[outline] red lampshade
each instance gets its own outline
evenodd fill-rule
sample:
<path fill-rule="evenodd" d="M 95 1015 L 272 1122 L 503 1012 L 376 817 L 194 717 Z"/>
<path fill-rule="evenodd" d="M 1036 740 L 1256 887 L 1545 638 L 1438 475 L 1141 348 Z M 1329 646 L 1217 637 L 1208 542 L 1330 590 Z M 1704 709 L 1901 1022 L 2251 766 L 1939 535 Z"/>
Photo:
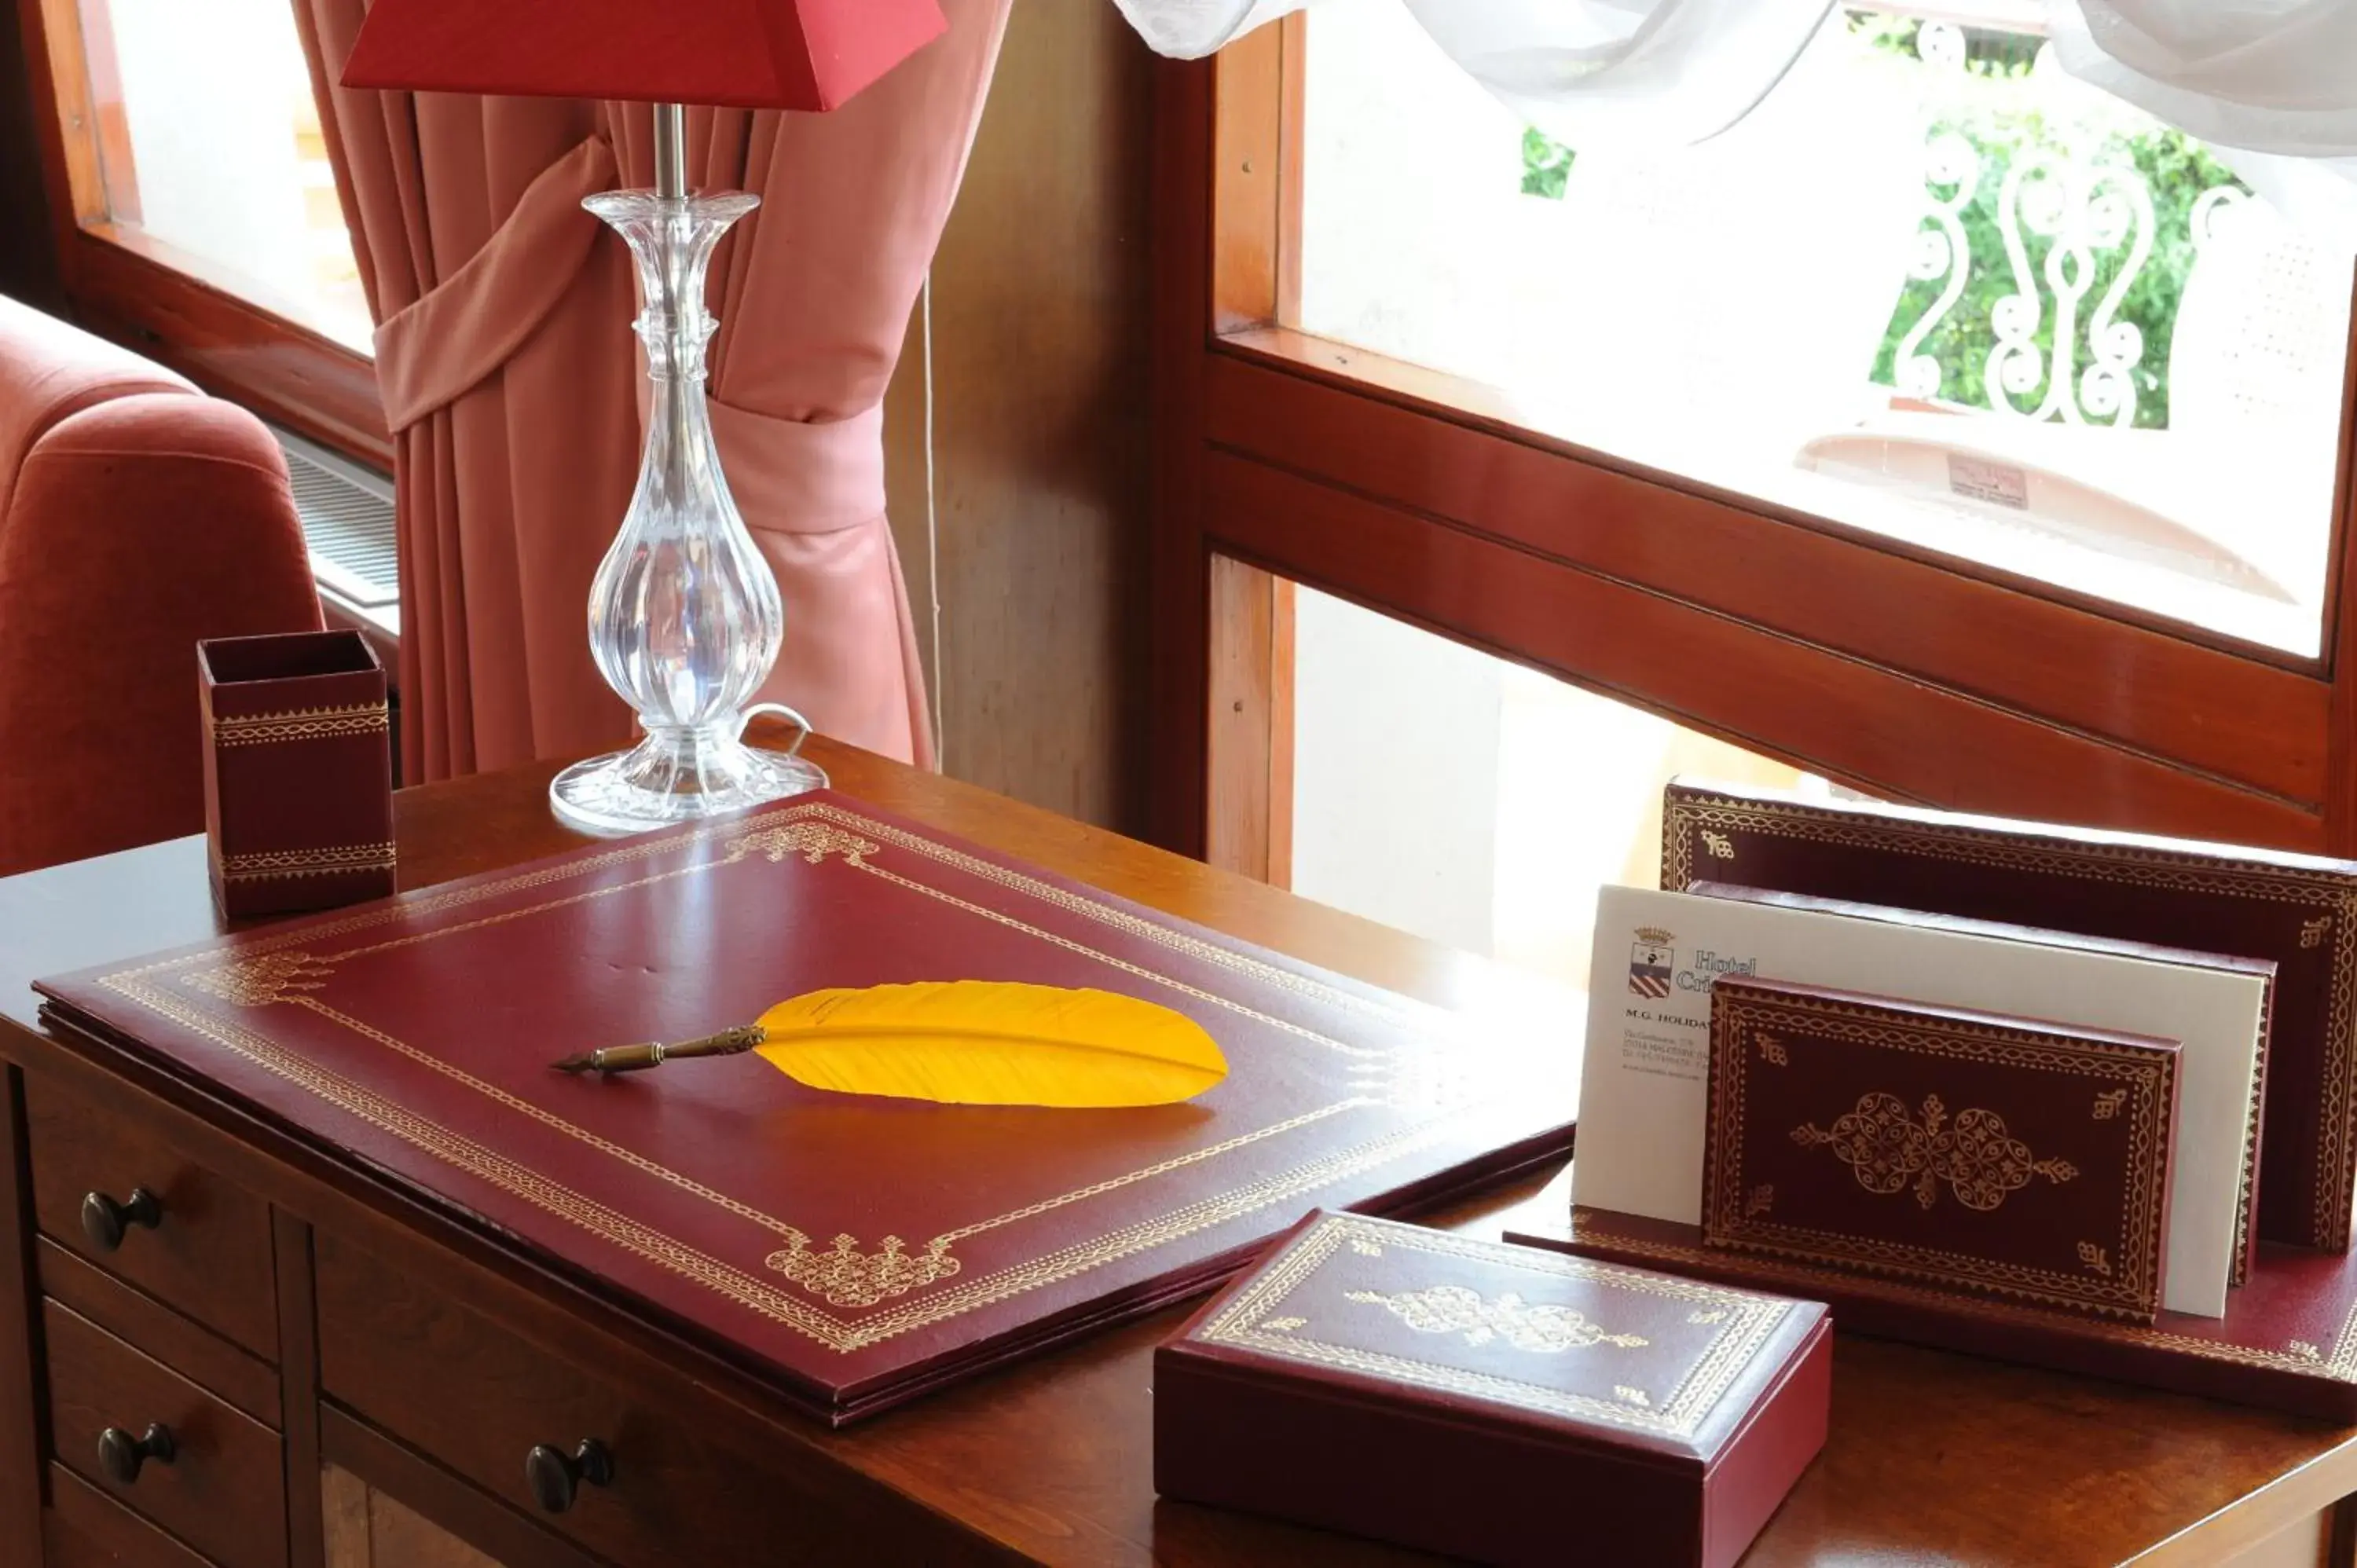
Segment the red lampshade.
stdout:
<path fill-rule="evenodd" d="M 935 0 L 373 0 L 341 77 L 347 87 L 572 97 L 812 111 L 834 109 L 947 28 Z"/>

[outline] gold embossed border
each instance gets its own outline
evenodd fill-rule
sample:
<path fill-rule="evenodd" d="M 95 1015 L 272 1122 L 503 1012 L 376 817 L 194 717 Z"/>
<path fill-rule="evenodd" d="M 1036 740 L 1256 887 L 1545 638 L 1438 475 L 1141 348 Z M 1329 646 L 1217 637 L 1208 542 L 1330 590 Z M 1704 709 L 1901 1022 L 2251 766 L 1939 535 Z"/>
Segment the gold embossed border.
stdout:
<path fill-rule="evenodd" d="M 1438 1143 L 1457 1118 L 1492 1102 L 1484 1100 L 1445 1106 L 1429 1118 L 1077 1244 L 991 1272 L 888 1311 L 850 1318 L 837 1316 L 571 1190 L 239 1025 L 199 1008 L 163 982 L 227 955 L 246 962 L 275 953 L 290 962 L 309 955 L 286 950 L 377 929 L 398 919 L 464 908 L 506 893 L 551 886 L 592 873 L 732 841 L 732 853 L 615 885 L 348 950 L 339 958 L 426 940 L 741 861 L 744 841 L 770 827 L 819 819 L 847 827 L 1230 971 L 1413 1032 L 1465 1037 L 1448 1014 L 1403 998 L 1372 998 L 1226 949 L 827 802 L 802 802 L 673 837 L 640 843 L 469 886 L 411 897 L 337 919 L 156 960 L 99 977 L 103 987 L 187 1028 L 423 1152 L 838 1352 L 855 1351 L 1305 1195 Z M 1361 1093 L 1318 1112 L 948 1232 L 945 1241 L 1033 1216 L 1206 1159 L 1340 1111 L 1383 1101 Z M 1351 1046 L 1084 947 L 943 892 L 887 873 L 891 880 L 1211 1001 L 1357 1058 L 1389 1055 Z M 649 1174 L 794 1238 L 802 1232 L 536 1109 L 533 1116 Z M 304 997 L 287 997 L 513 1108 L 522 1103 L 450 1065 Z"/>
<path fill-rule="evenodd" d="M 1057 935 L 875 865 L 865 857 L 880 852 L 879 844 L 831 827 L 811 832 L 813 821 L 840 816 L 909 847 L 929 842 L 851 813 L 832 811 L 822 803 L 808 803 L 737 824 L 725 858 L 696 859 L 619 886 L 607 887 L 339 951 L 261 953 L 219 969 L 182 974 L 181 984 L 250 1004 L 259 999 L 303 1006 L 350 1032 L 641 1173 L 786 1237 L 791 1251 L 809 1247 L 812 1238 L 802 1230 L 614 1144 L 364 1022 L 329 1006 L 315 995 L 320 978 L 346 961 L 533 915 L 671 877 L 707 873 L 764 853 L 773 860 L 795 854 L 849 866 L 1144 978 L 1155 981 L 1350 1057 L 1375 1058 L 1384 1054 L 1356 1047 Z M 1338 1113 L 1379 1103 L 1383 1080 L 1380 1060 L 1353 1060 L 1355 1094 L 1319 1109 L 1194 1152 L 947 1231 L 927 1246 L 942 1251 L 963 1239 L 1210 1159 Z M 128 997 L 155 1006 L 152 970 L 182 966 L 185 961 L 171 961 L 107 983 Z M 938 844 L 932 846 L 964 865 L 986 865 Z M 258 970 L 282 983 L 256 987 L 247 978 Z M 1026 886 L 1062 892 L 1029 878 L 1018 878 Z M 785 817 L 783 827 L 758 825 Z"/>
<path fill-rule="evenodd" d="M 1922 1015 L 1895 1019 L 1884 1008 L 1825 997 L 1749 994 L 1725 985 L 1714 988 L 1703 1225 L 1706 1242 L 1812 1261 L 1839 1260 L 1852 1266 L 1964 1286 L 2064 1308 L 2149 1321 L 2158 1310 L 2165 1242 L 2162 1230 L 2177 1062 L 2174 1053 L 2136 1045 Z M 1773 1027 L 1786 1045 L 1812 1037 L 1936 1058 L 1993 1064 L 2128 1087 L 2135 1095 L 2126 1117 L 2130 1136 L 2117 1243 L 2123 1266 L 2108 1278 L 2035 1267 L 1974 1254 L 1779 1222 L 1755 1214 L 1744 1195 L 1749 1184 L 1742 1156 L 1749 1136 L 1746 1095 L 1752 1070 L 1750 1045 L 1762 1027 Z"/>
<path fill-rule="evenodd" d="M 1527 1240 L 1551 1249 L 1567 1246 L 1593 1261 L 1641 1260 L 1647 1263 L 1713 1273 L 1738 1269 L 1761 1287 L 1825 1295 L 1861 1294 L 2016 1326 L 2343 1383 L 2357 1384 L 2357 1301 L 2346 1311 L 2329 1356 L 2297 1341 L 2280 1349 L 2142 1326 L 2011 1302 L 1969 1297 L 1949 1291 L 1768 1256 L 1733 1258 L 1727 1251 L 1631 1235 L 1614 1229 L 1605 1211 L 1574 1208 L 1568 1240 L 1534 1237 Z"/>
<path fill-rule="evenodd" d="M 608 1142 L 443 1059 L 327 1004 L 314 994 L 323 978 L 346 961 L 533 916 L 580 901 L 746 862 L 755 854 L 833 861 L 1147 981 L 1152 981 L 1349 1058 L 1353 1093 L 1311 1112 L 946 1232 L 931 1244 L 941 1246 L 1178 1169 L 1347 1111 L 1398 1101 L 1421 1086 L 1437 1111 L 1448 1097 L 1399 1071 L 1392 1052 L 1347 1043 L 1025 922 L 872 863 L 879 844 L 831 827 L 811 830 L 813 821 L 846 821 L 907 849 L 927 847 L 956 869 L 989 874 L 1023 891 L 1054 897 L 1061 907 L 1077 908 L 1094 902 L 864 817 L 813 802 L 737 822 L 725 858 L 697 860 L 624 884 L 338 951 L 288 953 L 280 944 L 247 944 L 230 965 L 181 973 L 181 985 L 246 1004 L 282 1002 L 300 1006 L 458 1085 L 691 1196 L 700 1197 L 804 1246 L 811 1240 L 802 1230 Z M 1191 953 L 1232 959 L 1337 995 L 1349 994 L 1101 905 L 1128 930 L 1165 935 Z M 104 977 L 103 984 L 153 1008 L 152 981 L 160 970 L 183 969 L 216 954 L 217 949 Z M 310 934 L 348 933 L 350 923 L 340 922 Z"/>
<path fill-rule="evenodd" d="M 370 844 L 352 844 L 319 849 L 261 852 L 224 855 L 215 846 L 212 856 L 224 879 L 232 882 L 299 878 L 359 871 L 392 870 L 395 868 L 395 845 L 390 842 Z"/>
<path fill-rule="evenodd" d="M 605 871 L 750 835 L 765 828 L 810 820 L 832 822 L 1177 952 L 1328 1006 L 1426 1036 L 1470 1037 L 1452 1014 L 1404 996 L 1351 990 L 1202 940 L 1097 898 L 1066 889 L 829 802 L 804 802 L 706 825 L 690 832 L 632 842 L 601 853 L 543 864 L 531 870 L 456 886 L 427 890 L 362 908 L 345 918 L 226 941 L 99 976 L 102 984 L 153 972 L 182 969 L 227 956 L 248 957 L 336 938 Z M 698 864 L 577 897 L 604 897 L 707 866 Z M 569 898 L 494 917 L 500 921 L 544 911 Z M 447 927 L 397 940 L 430 940 L 468 927 Z"/>
<path fill-rule="evenodd" d="M 1745 1291 L 1539 1251 L 1512 1260 L 1518 1270 L 1546 1278 L 1576 1281 L 1714 1307 L 1727 1313 L 1669 1394 L 1653 1406 L 1632 1406 L 1540 1383 L 1323 1340 L 1297 1331 L 1276 1332 L 1264 1326 L 1347 1243 L 1499 1263 L 1496 1246 L 1441 1232 L 1395 1225 L 1350 1215 L 1331 1215 L 1299 1238 L 1222 1306 L 1193 1337 L 1201 1343 L 1241 1347 L 1285 1359 L 1394 1379 L 1412 1384 L 1536 1411 L 1683 1438 L 1693 1436 L 1796 1304 Z"/>
<path fill-rule="evenodd" d="M 1681 892 L 1698 880 L 1695 846 L 1706 832 L 1738 831 L 2137 886 L 2189 889 L 2310 908 L 2328 919 L 2330 942 L 2324 1064 L 2319 1091 L 2318 1177 L 2310 1208 L 2317 1248 L 2335 1251 L 2348 1251 L 2357 1216 L 2357 875 L 2319 868 L 2283 866 L 2101 840 L 2015 842 L 1999 830 L 1903 818 L 1886 819 L 1795 802 L 1750 800 L 1673 784 L 1664 800 L 1661 886 Z M 2253 1076 L 2253 1098 L 2238 1200 L 2235 1283 L 2247 1275 L 2260 1154 L 2260 1100 L 2267 1075 L 2264 1058 Z M 2272 1019 L 2262 1015 L 2261 1049 L 2270 1053 Z"/>
<path fill-rule="evenodd" d="M 388 704 L 380 703 L 279 711 L 246 715 L 228 715 L 213 718 L 210 728 L 213 744 L 221 748 L 386 732 L 389 723 Z"/>

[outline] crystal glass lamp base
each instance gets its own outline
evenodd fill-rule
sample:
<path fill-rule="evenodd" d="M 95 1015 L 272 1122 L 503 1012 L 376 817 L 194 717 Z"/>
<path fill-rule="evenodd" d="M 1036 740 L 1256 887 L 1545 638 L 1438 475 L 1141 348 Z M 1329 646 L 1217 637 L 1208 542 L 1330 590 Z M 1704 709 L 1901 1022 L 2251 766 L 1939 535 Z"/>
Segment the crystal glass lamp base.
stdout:
<path fill-rule="evenodd" d="M 707 733 L 651 734 L 635 747 L 576 763 L 556 776 L 550 785 L 551 808 L 559 820 L 575 830 L 602 836 L 620 835 L 749 808 L 827 785 L 827 775 L 817 765 L 791 754 L 747 746 L 736 737 L 734 723 Z"/>
<path fill-rule="evenodd" d="M 759 201 L 746 193 L 688 194 L 684 182 L 683 112 L 675 104 L 655 109 L 656 189 L 597 192 L 583 202 L 629 242 L 637 273 L 640 310 L 633 324 L 646 359 L 646 425 L 639 478 L 619 531 L 592 579 L 587 607 L 588 650 L 599 674 L 637 715 L 646 737 L 632 748 L 569 767 L 550 785 L 551 810 L 569 828 L 614 836 L 731 813 L 824 785 L 825 774 L 797 756 L 801 740 L 782 754 L 745 746 L 742 730 L 754 714 L 774 710 L 807 736 L 809 724 L 783 703 L 752 703 L 778 660 L 786 624 L 778 582 L 729 493 L 711 425 L 705 391 L 707 347 L 716 324 L 705 304 L 708 261 L 724 232 Z"/>

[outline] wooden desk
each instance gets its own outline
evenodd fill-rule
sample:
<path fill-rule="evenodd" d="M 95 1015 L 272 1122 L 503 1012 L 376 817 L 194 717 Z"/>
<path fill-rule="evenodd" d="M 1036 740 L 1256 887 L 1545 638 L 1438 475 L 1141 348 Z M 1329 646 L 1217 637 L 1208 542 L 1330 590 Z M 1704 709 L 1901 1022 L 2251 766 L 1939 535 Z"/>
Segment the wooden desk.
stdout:
<path fill-rule="evenodd" d="M 824 1431 L 774 1406 L 702 1353 L 401 1193 L 333 1151 L 300 1147 L 116 1051 L 39 1030 L 29 979 L 214 935 L 200 841 L 192 838 L 0 882 L 0 1563 L 293 1564 L 295 1568 L 439 1568 L 492 1558 L 512 1568 L 589 1568 L 595 1563 L 1041 1562 L 1071 1564 L 1407 1562 L 1364 1544 L 1157 1499 L 1150 1486 L 1150 1350 L 1178 1313 L 1114 1331 L 840 1434 Z M 1865 1340 L 1838 1345 L 1833 1442 L 1746 1561 L 1752 1565 L 1951 1562 L 1979 1566 L 2181 1563 L 2352 1562 L 2357 1435 L 2281 1416 Z M 408 1284 L 414 1333 L 452 1366 L 496 1380 L 507 1368 L 464 1361 L 485 1333 L 600 1379 L 645 1410 L 743 1461 L 748 1502 L 703 1534 L 686 1523 L 660 1552 L 587 1551 L 573 1517 L 538 1514 L 524 1487 L 522 1453 L 507 1473 L 469 1477 L 455 1455 L 418 1453 L 318 1396 L 319 1259 L 358 1256 Z M 1442 1004 L 1463 1004 L 1501 982 L 1486 965 L 1284 894 L 974 789 L 816 742 L 813 750 L 846 791 L 1247 940 Z M 107 1375 L 137 1380 L 174 1368 L 230 1406 L 262 1453 L 283 1452 L 285 1509 L 256 1492 L 214 1499 L 96 1486 L 91 1455 L 50 1450 L 87 1412 L 89 1325 L 139 1349 Z M 502 866 L 576 843 L 545 813 L 546 766 L 404 791 L 396 811 L 405 887 Z M 245 1253 L 232 1247 L 172 1273 L 134 1238 L 115 1255 L 94 1253 L 70 1219 L 83 1170 L 102 1185 L 202 1178 L 210 1224 L 242 1231 L 268 1292 L 256 1323 L 223 1306 Z M 1442 1221 L 1494 1235 L 1521 1203 L 1560 1205 L 1561 1178 L 1464 1206 Z M 168 1517 L 216 1555 L 199 1558 L 115 1499 Z"/>

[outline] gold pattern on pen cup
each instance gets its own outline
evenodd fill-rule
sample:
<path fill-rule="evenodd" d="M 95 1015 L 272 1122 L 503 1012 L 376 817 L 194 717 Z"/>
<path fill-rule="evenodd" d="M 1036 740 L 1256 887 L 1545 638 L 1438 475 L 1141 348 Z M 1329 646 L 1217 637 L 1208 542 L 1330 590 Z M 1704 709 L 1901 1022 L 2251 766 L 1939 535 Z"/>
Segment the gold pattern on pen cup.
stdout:
<path fill-rule="evenodd" d="M 1921 1207 L 1932 1208 L 1944 1181 L 1957 1200 L 1975 1210 L 1993 1211 L 2038 1176 L 2058 1185 L 2075 1179 L 2080 1171 L 2066 1159 L 2034 1157 L 2027 1144 L 2010 1135 L 2001 1116 L 1986 1109 L 1967 1109 L 1949 1122 L 1944 1104 L 1936 1094 L 1926 1097 L 1919 1117 L 1893 1094 L 1869 1091 L 1827 1130 L 1808 1122 L 1792 1131 L 1792 1139 L 1803 1147 L 1830 1146 L 1867 1191 L 1892 1195 L 1912 1187 Z"/>
<path fill-rule="evenodd" d="M 2129 1093 L 2126 1088 L 2117 1088 L 2096 1095 L 2092 1113 L 2094 1120 L 2104 1121 L 2115 1119 L 2123 1108 Z"/>
<path fill-rule="evenodd" d="M 393 869 L 397 865 L 396 845 L 391 841 L 317 849 L 257 852 L 225 855 L 214 845 L 212 857 L 224 880 L 231 882 L 271 881 Z"/>
<path fill-rule="evenodd" d="M 247 715 L 226 715 L 214 718 L 210 728 L 215 747 L 231 747 L 387 732 L 389 725 L 389 708 L 385 703 L 342 707 L 289 710 Z"/>
<path fill-rule="evenodd" d="M 1778 1038 L 1762 1032 L 1755 1035 L 1760 1053 L 1763 1059 L 1772 1065 L 1781 1067 L 1789 1065 L 1789 1055 L 1786 1046 Z"/>

